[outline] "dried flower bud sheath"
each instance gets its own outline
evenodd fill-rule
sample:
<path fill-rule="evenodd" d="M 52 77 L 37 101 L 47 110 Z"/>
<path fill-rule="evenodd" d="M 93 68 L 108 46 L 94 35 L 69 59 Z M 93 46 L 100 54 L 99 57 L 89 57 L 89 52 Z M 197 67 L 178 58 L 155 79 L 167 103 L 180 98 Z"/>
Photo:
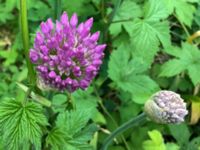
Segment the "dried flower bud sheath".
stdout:
<path fill-rule="evenodd" d="M 61 17 L 60 21 L 58 21 L 54 24 L 50 18 L 46 22 L 42 22 L 40 26 L 40 32 L 37 32 L 35 38 L 34 47 L 30 51 L 30 58 L 33 64 L 35 64 L 38 76 L 38 82 L 42 84 L 51 89 L 56 89 L 61 91 L 66 90 L 72 92 L 79 88 L 84 89 L 88 87 L 92 80 L 96 75 L 102 63 L 102 59 L 104 55 L 103 51 L 107 45 L 104 44 L 100 45 L 96 44 L 100 34 L 99 31 L 93 34 L 89 33 L 93 23 L 92 17 L 85 22 L 78 24 L 78 19 L 76 14 L 72 15 L 71 19 L 69 19 L 67 14 L 68 13 L 64 12 Z"/>

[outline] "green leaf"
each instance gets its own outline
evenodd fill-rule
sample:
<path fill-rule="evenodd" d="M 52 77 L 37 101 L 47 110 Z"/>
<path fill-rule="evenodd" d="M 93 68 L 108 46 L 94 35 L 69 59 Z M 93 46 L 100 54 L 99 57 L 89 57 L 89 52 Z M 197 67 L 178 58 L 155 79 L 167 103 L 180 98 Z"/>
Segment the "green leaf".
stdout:
<path fill-rule="evenodd" d="M 65 145 L 65 141 L 67 138 L 65 132 L 60 128 L 54 127 L 48 134 L 46 138 L 46 147 L 50 146 L 51 144 L 51 148 L 54 150 L 65 150 L 66 147 L 63 145 Z"/>
<path fill-rule="evenodd" d="M 123 45 L 121 45 L 117 50 L 112 53 L 110 58 L 109 65 L 108 74 L 111 79 L 116 83 L 118 87 L 124 91 L 131 93 L 134 101 L 137 103 L 143 104 L 151 95 L 159 89 L 158 85 L 149 77 L 148 76 L 143 74 L 148 68 L 143 59 L 141 59 L 138 57 L 131 59 L 129 58 L 131 58 L 129 54 L 126 50 L 128 48 Z"/>
<path fill-rule="evenodd" d="M 166 150 L 180 150 L 180 148 L 177 144 L 173 143 L 166 143 Z"/>
<path fill-rule="evenodd" d="M 1 131 L 3 134 L 3 139 L 5 143 L 5 148 L 9 150 L 16 150 L 24 148 L 26 146 L 30 146 L 30 144 L 34 144 L 35 148 L 39 150 L 41 148 L 42 128 L 46 126 L 47 124 L 47 120 L 43 113 L 43 111 L 41 107 L 37 104 L 32 102 L 27 102 L 26 104 L 22 104 L 21 102 L 15 100 L 9 99 L 11 100 L 6 100 L 1 102 L 0 107 L 0 123 Z"/>
<path fill-rule="evenodd" d="M 186 69 L 187 66 L 186 66 L 185 62 L 180 61 L 176 59 L 171 59 L 173 60 L 170 60 L 163 65 L 161 71 L 159 75 L 162 77 L 162 76 L 169 77 L 176 75 L 182 72 Z"/>
<path fill-rule="evenodd" d="M 9 11 L 7 10 L 5 5 L 3 4 L 1 4 L 0 7 L 0 24 L 5 23 L 7 22 L 5 21 L 12 20 L 14 18 L 13 14 Z"/>
<path fill-rule="evenodd" d="M 75 0 L 71 1 L 61 0 L 63 10 L 66 10 L 70 16 L 75 12 L 79 15 L 81 16 L 84 15 L 89 15 L 93 13 L 94 13 L 94 7 L 93 9 L 92 5 L 89 4 L 90 0 Z"/>
<path fill-rule="evenodd" d="M 178 49 L 176 48 L 174 49 L 178 52 L 173 53 L 172 55 L 176 56 L 176 58 L 172 59 L 165 63 L 164 64 L 161 69 L 160 76 L 170 77 L 178 74 L 186 70 L 188 71 L 188 74 L 193 84 L 196 85 L 199 83 L 200 83 L 200 79 L 198 75 L 199 73 L 200 75 L 200 52 L 198 48 L 196 46 L 188 44 L 189 43 L 182 43 L 182 49 Z"/>
<path fill-rule="evenodd" d="M 17 1 L 15 0 L 6 0 L 6 10 L 8 11 L 12 11 L 14 7 L 15 8 L 17 5 Z"/>
<path fill-rule="evenodd" d="M 11 49 L 7 50 L 1 50 L 0 53 L 0 57 L 3 57 L 5 60 L 3 63 L 4 66 L 8 66 L 14 63 L 15 63 L 15 62 L 17 58 L 18 54 L 16 50 L 17 49 Z"/>
<path fill-rule="evenodd" d="M 161 0 L 148 0 L 148 1 L 145 6 L 144 9 L 144 17 L 148 20 L 154 21 L 158 21 L 162 19 L 166 19 L 168 16 L 168 12 L 165 6 L 165 3 Z"/>
<path fill-rule="evenodd" d="M 92 111 L 89 109 L 78 109 L 76 110 L 68 111 L 60 113 L 57 118 L 56 122 L 56 126 L 50 131 L 46 139 L 46 146 L 50 146 L 55 150 L 59 149 L 63 150 L 70 147 L 70 150 L 90 150 L 92 146 L 88 144 L 88 141 L 92 139 L 93 135 L 97 130 L 98 129 L 96 125 L 92 124 L 91 124 L 87 126 L 89 119 L 91 119 L 92 115 Z M 57 141 L 62 138 L 61 142 Z"/>
<path fill-rule="evenodd" d="M 151 140 L 147 140 L 143 142 L 143 149 L 146 150 L 166 150 L 165 143 L 164 145 L 164 140 L 161 134 L 158 130 L 152 130 L 154 131 L 150 131 L 148 132 L 150 139 Z"/>
<path fill-rule="evenodd" d="M 144 14 L 143 19 L 135 19 L 132 23 L 132 24 L 133 25 L 129 24 L 129 33 L 131 37 L 133 47 L 134 45 L 133 53 L 135 53 L 140 56 L 144 58 L 149 65 L 150 66 L 153 61 L 156 54 L 159 48 L 160 42 L 165 48 L 170 46 L 171 42 L 169 30 L 169 23 L 165 20 L 168 16 L 167 8 L 166 10 L 163 1 L 157 0 L 149 0 L 145 5 L 144 10 Z"/>
<path fill-rule="evenodd" d="M 122 22 L 112 23 L 109 28 L 109 29 L 112 35 L 116 35 L 121 32 L 121 28 L 123 24 L 124 26 L 128 25 L 128 24 L 127 20 L 128 21 L 130 22 L 133 18 L 140 17 L 142 13 L 141 9 L 135 2 L 130 0 L 126 0 L 125 2 L 124 0 L 117 12 L 115 16 L 114 17 L 113 21 L 115 22 L 116 21 L 120 21 Z"/>
<path fill-rule="evenodd" d="M 176 140 L 180 146 L 183 146 L 185 144 L 186 146 L 188 142 L 191 134 L 186 124 L 182 124 L 178 125 L 168 125 L 170 131 L 172 135 Z"/>
<path fill-rule="evenodd" d="M 200 137 L 195 137 L 197 138 L 193 138 L 190 143 L 189 143 L 187 147 L 188 149 L 189 150 L 199 150 L 200 148 Z"/>
<path fill-rule="evenodd" d="M 133 145 L 133 149 L 136 150 L 141 150 L 142 145 L 145 140 L 149 138 L 148 137 L 147 133 L 149 129 L 147 128 L 149 127 L 142 127 L 144 128 L 136 127 L 135 127 L 131 135 L 131 144 Z"/>
<path fill-rule="evenodd" d="M 174 9 L 178 19 L 186 25 L 190 27 L 191 27 L 192 22 L 193 20 L 194 14 L 196 10 L 193 4 L 189 3 L 189 0 L 164 0 L 165 4 L 166 8 L 167 6 L 168 12 L 168 13 L 172 14 Z"/>

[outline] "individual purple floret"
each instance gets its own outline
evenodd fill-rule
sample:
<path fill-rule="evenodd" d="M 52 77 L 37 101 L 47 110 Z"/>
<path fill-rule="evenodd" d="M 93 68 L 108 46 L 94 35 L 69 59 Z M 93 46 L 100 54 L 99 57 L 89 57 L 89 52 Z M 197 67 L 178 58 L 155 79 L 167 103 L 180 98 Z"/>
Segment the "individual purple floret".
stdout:
<path fill-rule="evenodd" d="M 66 12 L 64 12 L 61 17 L 59 22 L 57 19 L 55 25 L 50 18 L 46 22 L 42 22 L 40 26 L 40 32 L 37 32 L 34 43 L 34 48 L 30 50 L 30 58 L 33 64 L 35 64 L 38 75 L 39 82 L 45 84 L 45 86 L 62 91 L 66 89 L 70 92 L 72 92 L 79 88 L 86 89 L 89 85 L 94 77 L 96 76 L 101 64 L 104 54 L 103 52 L 106 46 L 105 44 L 100 45 L 96 44 L 100 34 L 99 31 L 93 34 L 89 33 L 93 23 L 93 18 L 88 19 L 86 22 L 80 23 L 78 26 L 78 19 L 76 14 L 73 14 L 70 21 Z"/>

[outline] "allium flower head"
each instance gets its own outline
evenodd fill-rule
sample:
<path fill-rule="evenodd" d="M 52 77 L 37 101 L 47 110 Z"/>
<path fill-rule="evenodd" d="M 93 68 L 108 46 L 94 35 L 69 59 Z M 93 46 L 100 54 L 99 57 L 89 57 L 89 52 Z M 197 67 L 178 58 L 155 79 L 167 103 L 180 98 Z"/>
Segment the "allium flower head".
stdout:
<path fill-rule="evenodd" d="M 96 44 L 100 34 L 99 31 L 93 34 L 89 33 L 93 23 L 93 18 L 88 19 L 86 22 L 80 23 L 78 26 L 78 19 L 76 14 L 72 15 L 71 19 L 69 19 L 67 14 L 68 13 L 64 12 L 61 17 L 59 22 L 58 19 L 55 24 L 49 18 L 46 22 L 42 22 L 40 26 L 40 31 L 36 33 L 34 44 L 34 48 L 30 49 L 30 58 L 33 64 L 35 64 L 38 75 L 38 80 L 46 86 L 54 89 L 63 90 L 67 89 L 68 91 L 72 92 L 79 88 L 86 89 L 89 85 L 92 80 L 96 75 L 102 63 L 102 59 L 104 55 L 103 51 L 107 45 L 104 44 L 100 45 Z"/>
<path fill-rule="evenodd" d="M 153 121 L 163 124 L 172 123 L 180 123 L 184 121 L 184 117 L 188 114 L 188 112 L 186 108 L 186 104 L 180 96 L 180 95 L 174 92 L 170 91 L 163 90 L 156 93 L 145 103 L 145 107 L 144 110 L 149 118 Z"/>

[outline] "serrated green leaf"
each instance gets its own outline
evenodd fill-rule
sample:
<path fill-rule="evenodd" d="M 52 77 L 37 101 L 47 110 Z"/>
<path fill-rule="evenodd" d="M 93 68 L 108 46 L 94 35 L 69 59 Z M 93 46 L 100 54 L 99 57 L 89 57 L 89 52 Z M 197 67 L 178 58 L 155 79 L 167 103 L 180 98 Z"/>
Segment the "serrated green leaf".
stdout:
<path fill-rule="evenodd" d="M 165 4 L 165 5 L 167 8 L 169 13 L 171 14 L 175 9 L 175 12 L 177 16 L 178 19 L 185 24 L 190 27 L 192 23 L 193 19 L 194 16 L 193 16 L 196 10 L 193 4 L 187 3 L 190 1 L 188 0 L 164 0 Z"/>
<path fill-rule="evenodd" d="M 145 19 L 152 21 L 158 21 L 162 19 L 166 19 L 168 16 L 168 12 L 165 6 L 165 3 L 161 0 L 148 0 L 148 1 L 145 6 L 144 9 L 144 15 Z"/>
<path fill-rule="evenodd" d="M 60 128 L 54 127 L 48 134 L 46 138 L 46 147 L 50 147 L 54 150 L 64 150 L 66 149 L 65 145 L 65 141 L 67 138 L 65 132 Z"/>
<path fill-rule="evenodd" d="M 47 137 L 46 141 L 46 145 L 50 145 L 52 147 L 63 149 L 63 150 L 67 148 L 68 150 L 70 146 L 70 148 L 76 150 L 87 150 L 91 149 L 91 145 L 88 144 L 88 142 L 93 136 L 94 132 L 96 132 L 98 128 L 93 124 L 87 126 L 87 124 L 92 115 L 90 111 L 85 109 L 76 109 L 78 110 L 67 111 L 59 114 L 57 118 L 56 125 L 56 127 L 50 131 L 49 135 Z M 62 138 L 62 141 L 59 143 L 56 138 Z"/>
<path fill-rule="evenodd" d="M 163 65 L 161 69 L 161 71 L 159 75 L 159 76 L 164 77 L 164 76 L 166 77 L 170 77 L 178 74 L 182 72 L 186 69 L 187 65 L 186 67 L 187 63 L 186 65 L 185 62 L 180 61 L 176 59 L 172 59 L 174 60 L 170 60 Z"/>
<path fill-rule="evenodd" d="M 168 47 L 169 46 L 171 42 L 170 43 L 169 25 L 167 21 L 159 22 L 154 22 L 146 20 L 136 20 L 132 27 L 132 43 L 135 48 L 133 52 L 137 53 L 135 54 L 143 57 L 149 63 L 149 67 L 153 61 L 156 54 L 158 50 L 159 42 L 161 42 L 164 47 Z"/>
<path fill-rule="evenodd" d="M 126 50 L 127 48 L 123 45 L 121 45 L 117 50 L 112 53 L 110 58 L 108 74 L 111 79 L 116 83 L 118 87 L 124 91 L 131 93 L 134 101 L 137 103 L 143 104 L 149 97 L 150 96 L 159 89 L 158 85 L 149 77 L 146 75 L 141 74 L 148 69 L 147 65 L 144 62 L 144 60 L 137 57 L 130 60 L 130 58 L 131 58 Z"/>
<path fill-rule="evenodd" d="M 196 85 L 199 83 L 200 83 L 200 79 L 198 75 L 199 73 L 200 75 L 200 52 L 196 46 L 188 44 L 189 43 L 182 43 L 182 51 L 180 48 L 179 51 L 176 47 L 176 52 L 171 54 L 177 57 L 177 58 L 170 60 L 163 65 L 161 69 L 160 76 L 164 76 L 169 77 L 176 75 L 186 70 L 188 71 L 188 74 L 193 84 Z"/>
<path fill-rule="evenodd" d="M 117 12 L 115 16 L 114 17 L 113 21 L 115 22 L 116 21 L 120 21 L 122 22 L 112 23 L 109 28 L 109 29 L 112 35 L 116 35 L 120 33 L 122 28 L 122 25 L 127 26 L 125 25 L 129 25 L 128 21 L 129 22 L 134 18 L 139 17 L 143 14 L 142 13 L 141 9 L 134 1 L 128 0 L 125 1 L 124 0 Z"/>
<path fill-rule="evenodd" d="M 3 139 L 5 143 L 5 148 L 9 150 L 14 150 L 23 149 L 23 147 L 28 145 L 33 144 L 37 150 L 41 149 L 42 127 L 46 126 L 47 124 L 47 120 L 42 111 L 42 109 L 38 104 L 31 102 L 27 102 L 26 104 L 22 104 L 21 102 L 14 100 L 6 100 L 1 102 L 0 107 L 0 122 L 1 132 L 3 132 Z"/>

